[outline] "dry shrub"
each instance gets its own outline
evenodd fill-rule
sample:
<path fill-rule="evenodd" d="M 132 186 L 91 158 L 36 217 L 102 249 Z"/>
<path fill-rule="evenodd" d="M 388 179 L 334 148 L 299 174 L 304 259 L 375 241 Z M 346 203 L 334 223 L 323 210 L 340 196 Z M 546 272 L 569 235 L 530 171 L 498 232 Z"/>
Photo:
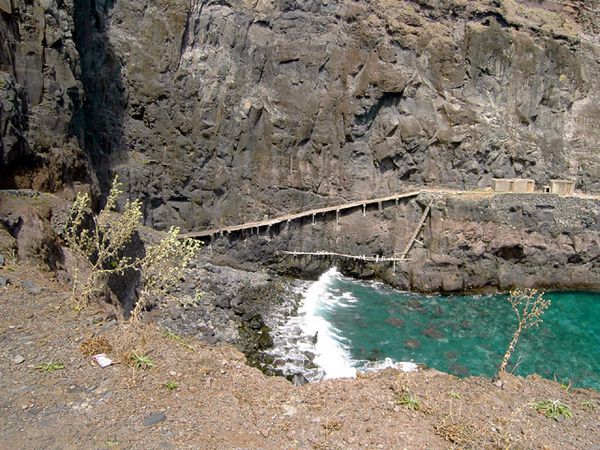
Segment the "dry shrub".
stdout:
<path fill-rule="evenodd" d="M 499 370 L 499 374 L 503 374 L 510 358 L 515 349 L 517 343 L 522 332 L 527 329 L 539 326 L 543 322 L 541 317 L 551 304 L 550 300 L 544 298 L 544 293 L 535 289 L 529 289 L 521 290 L 517 289 L 510 292 L 508 300 L 518 320 L 518 324 L 504 356 Z"/>
<path fill-rule="evenodd" d="M 473 422 L 463 418 L 459 419 L 455 419 L 451 417 L 444 417 L 442 421 L 434 426 L 435 433 L 437 434 L 445 440 L 461 448 L 468 448 L 475 447 L 480 432 Z"/>
<path fill-rule="evenodd" d="M 339 420 L 335 419 L 331 419 L 321 425 L 327 433 L 330 433 L 334 431 L 338 431 L 342 429 L 342 424 Z"/>
<path fill-rule="evenodd" d="M 80 349 L 84 356 L 91 356 L 102 353 L 108 353 L 112 351 L 113 347 L 106 338 L 102 337 L 92 337 L 81 344 Z"/>
<path fill-rule="evenodd" d="M 132 321 L 138 321 L 141 313 L 148 302 L 158 297 L 166 295 L 170 289 L 176 285 L 184 275 L 189 264 L 199 251 L 201 243 L 188 238 L 181 238 L 179 228 L 171 227 L 165 238 L 158 243 L 148 247 L 145 257 L 140 260 L 141 283 L 142 287 L 138 300 L 131 316 Z"/>
<path fill-rule="evenodd" d="M 132 258 L 124 255 L 124 251 L 138 227 L 142 216 L 140 201 L 127 202 L 121 214 L 114 214 L 119 196 L 123 193 L 121 183 L 115 178 L 104 209 L 95 217 L 90 208 L 90 197 L 86 194 L 78 194 L 63 229 L 64 238 L 70 248 L 89 262 L 90 268 L 88 277 L 82 283 L 78 269 L 74 269 L 72 300 L 77 310 L 86 306 L 106 281 L 107 277 L 112 274 L 122 275 L 129 270 L 136 270 L 140 272 L 141 278 L 140 294 L 132 314 L 132 320 L 137 321 L 141 313 L 150 300 L 163 296 L 182 279 L 190 262 L 197 254 L 202 244 L 198 241 L 180 237 L 178 228 L 171 227 L 165 238 L 156 244 L 149 245 L 143 258 Z"/>
<path fill-rule="evenodd" d="M 81 282 L 78 270 L 74 270 L 74 276 L 72 298 L 75 308 L 80 309 L 87 305 L 96 291 L 100 289 L 107 276 L 113 273 L 123 275 L 126 270 L 136 269 L 138 265 L 136 260 L 123 255 L 124 248 L 130 241 L 142 217 L 140 201 L 127 202 L 121 215 L 114 214 L 119 196 L 124 192 L 121 190 L 122 184 L 115 178 L 104 208 L 96 217 L 90 209 L 91 201 L 88 193 L 79 193 L 76 198 L 71 208 L 63 229 L 63 236 L 67 244 L 73 251 L 86 259 L 90 264 L 90 270 L 86 280 Z"/>

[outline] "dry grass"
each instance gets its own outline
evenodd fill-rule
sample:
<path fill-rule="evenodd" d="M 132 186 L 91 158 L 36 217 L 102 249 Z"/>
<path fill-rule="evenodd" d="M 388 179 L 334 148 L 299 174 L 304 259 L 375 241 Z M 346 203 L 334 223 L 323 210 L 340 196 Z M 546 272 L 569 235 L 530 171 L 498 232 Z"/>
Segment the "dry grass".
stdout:
<path fill-rule="evenodd" d="M 480 433 L 480 432 L 473 422 L 465 418 L 457 419 L 451 417 L 447 417 L 440 420 L 442 421 L 434 426 L 435 433 L 437 434 L 445 440 L 461 448 L 476 446 L 476 442 Z"/>
<path fill-rule="evenodd" d="M 102 353 L 108 353 L 112 351 L 113 347 L 106 338 L 95 336 L 97 337 L 92 337 L 82 343 L 80 347 L 81 352 L 85 356 L 91 356 L 96 355 Z"/>

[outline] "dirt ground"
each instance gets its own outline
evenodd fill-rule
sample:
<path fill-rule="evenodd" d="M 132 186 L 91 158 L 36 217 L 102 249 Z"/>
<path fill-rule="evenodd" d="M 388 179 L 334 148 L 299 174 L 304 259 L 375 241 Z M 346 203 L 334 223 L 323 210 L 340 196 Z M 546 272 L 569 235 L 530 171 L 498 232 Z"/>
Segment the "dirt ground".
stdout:
<path fill-rule="evenodd" d="M 0 288 L 0 449 L 59 449 L 84 448 L 149 449 L 191 448 L 212 449 L 325 449 L 382 448 L 396 449 L 481 448 L 598 448 L 600 444 L 600 392 L 570 388 L 532 376 L 525 379 L 508 376 L 502 388 L 483 378 L 460 379 L 432 370 L 406 374 L 391 369 L 350 380 L 333 380 L 296 387 L 282 378 L 268 377 L 245 364 L 243 355 L 231 347 L 206 345 L 192 338 L 169 335 L 152 324 L 135 326 L 112 319 L 103 307 L 92 305 L 78 313 L 70 307 L 68 289 L 43 270 L 7 258 L 0 276 L 9 279 L 9 285 Z M 537 412 L 530 404 L 544 399 L 557 399 L 570 407 L 573 418 L 553 420 Z M 101 369 L 88 354 L 104 350 L 116 363 Z M 131 352 L 150 357 L 154 366 L 135 368 L 130 358 Z M 47 371 L 37 368 L 44 363 L 61 363 L 65 368 Z"/>

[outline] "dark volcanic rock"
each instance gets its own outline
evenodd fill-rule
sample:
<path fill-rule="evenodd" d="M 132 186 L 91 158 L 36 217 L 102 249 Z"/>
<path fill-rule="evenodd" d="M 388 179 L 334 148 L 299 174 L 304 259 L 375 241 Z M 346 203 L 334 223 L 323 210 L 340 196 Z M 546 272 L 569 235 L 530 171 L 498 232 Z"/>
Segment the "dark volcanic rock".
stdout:
<path fill-rule="evenodd" d="M 24 280 L 21 284 L 21 285 L 29 294 L 36 295 L 40 293 L 43 290 L 32 281 L 30 280 Z"/>
<path fill-rule="evenodd" d="M 150 427 L 165 421 L 167 417 L 165 412 L 156 412 L 144 418 L 143 423 L 146 426 Z"/>
<path fill-rule="evenodd" d="M 572 177 L 580 190 L 600 190 L 599 129 L 594 122 L 600 111 L 598 14 L 588 7 L 552 8 L 545 3 L 452 0 L 443 2 L 401 1 L 210 2 L 205 0 L 143 0 L 120 2 L 18 0 L 5 3 L 0 19 L 0 132 L 0 168 L 10 176 L 0 178 L 1 185 L 57 189 L 64 183 L 94 183 L 88 169 L 88 156 L 105 190 L 114 171 L 122 175 L 131 195 L 144 198 L 145 222 L 161 228 L 176 223 L 187 229 L 241 222 L 337 201 L 381 195 L 423 184 L 473 188 L 487 186 L 493 177 L 532 177 L 540 184 L 551 178 Z M 456 279 L 445 277 L 447 288 L 461 289 Z M 518 257 L 518 246 L 496 250 Z"/>
<path fill-rule="evenodd" d="M 386 194 L 416 184 L 476 187 L 489 185 L 492 177 L 521 176 L 543 183 L 549 178 L 573 176 L 581 189 L 598 189 L 599 159 L 594 149 L 600 137 L 592 119 L 600 112 L 598 89 L 599 70 L 595 36 L 579 33 L 578 17 L 492 2 L 391 2 L 387 0 L 289 3 L 260 1 L 254 4 L 175 0 L 163 9 L 162 2 L 117 3 L 111 12 L 108 36 L 112 50 L 119 56 L 128 100 L 121 125 L 129 155 L 127 166 L 117 167 L 133 193 L 146 198 L 147 222 L 161 228 L 172 222 L 188 228 L 239 222 L 349 198 L 353 199 Z M 144 11 L 144 21 L 137 20 L 140 9 Z M 549 26 L 547 14 L 557 23 Z"/>
<path fill-rule="evenodd" d="M 68 187 L 80 188 L 80 182 L 94 186 L 94 178 L 91 174 L 88 159 L 78 142 L 78 130 L 80 126 L 80 109 L 85 95 L 80 79 L 80 57 L 73 39 L 75 24 L 73 13 L 74 4 L 72 0 L 58 1 L 17 1 L 4 2 L 0 14 L 0 139 L 0 188 L 27 188 L 55 191 Z"/>

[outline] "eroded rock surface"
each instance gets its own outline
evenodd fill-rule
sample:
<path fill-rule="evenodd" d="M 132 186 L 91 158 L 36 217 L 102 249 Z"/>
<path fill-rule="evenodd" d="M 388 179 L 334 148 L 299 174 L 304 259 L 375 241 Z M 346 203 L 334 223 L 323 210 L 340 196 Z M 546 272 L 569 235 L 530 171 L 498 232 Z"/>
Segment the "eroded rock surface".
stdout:
<path fill-rule="evenodd" d="M 0 7 L 0 188 L 30 188 L 47 191 L 70 190 L 82 183 L 95 186 L 87 156 L 80 146 L 78 139 L 84 125 L 81 109 L 85 97 L 80 79 L 80 58 L 73 39 L 75 25 L 73 16 L 74 8 L 72 0 L 27 1 L 21 0 L 2 0 Z"/>
<path fill-rule="evenodd" d="M 269 1 L 139 0 L 134 2 L 2 1 L 2 113 L 2 144 L 3 184 L 58 190 L 63 183 L 93 182 L 79 147 L 84 146 L 105 191 L 114 172 L 123 175 L 132 196 L 144 197 L 146 223 L 161 228 L 174 223 L 188 229 L 246 221 L 288 210 L 389 193 L 422 184 L 472 188 L 489 185 L 491 177 L 532 177 L 540 184 L 551 178 L 573 177 L 579 190 L 600 190 L 599 132 L 594 120 L 600 113 L 598 16 L 589 2 L 465 0 L 431 1 Z"/>
<path fill-rule="evenodd" d="M 121 65 L 120 74 L 125 99 L 122 128 L 126 157 L 110 159 L 112 168 L 126 178 L 132 192 L 146 199 L 146 222 L 160 228 L 174 222 L 188 229 L 257 219 L 286 210 L 384 194 L 423 184 L 473 188 L 489 185 L 492 177 L 532 177 L 540 184 L 550 178 L 573 177 L 582 190 L 599 190 L 598 131 L 593 119 L 600 113 L 599 94 L 598 36 L 583 20 L 590 11 L 582 8 L 563 10 L 557 2 L 374 1 L 360 2 L 287 1 L 225 2 L 167 0 L 116 3 L 108 12 L 106 37 Z"/>

